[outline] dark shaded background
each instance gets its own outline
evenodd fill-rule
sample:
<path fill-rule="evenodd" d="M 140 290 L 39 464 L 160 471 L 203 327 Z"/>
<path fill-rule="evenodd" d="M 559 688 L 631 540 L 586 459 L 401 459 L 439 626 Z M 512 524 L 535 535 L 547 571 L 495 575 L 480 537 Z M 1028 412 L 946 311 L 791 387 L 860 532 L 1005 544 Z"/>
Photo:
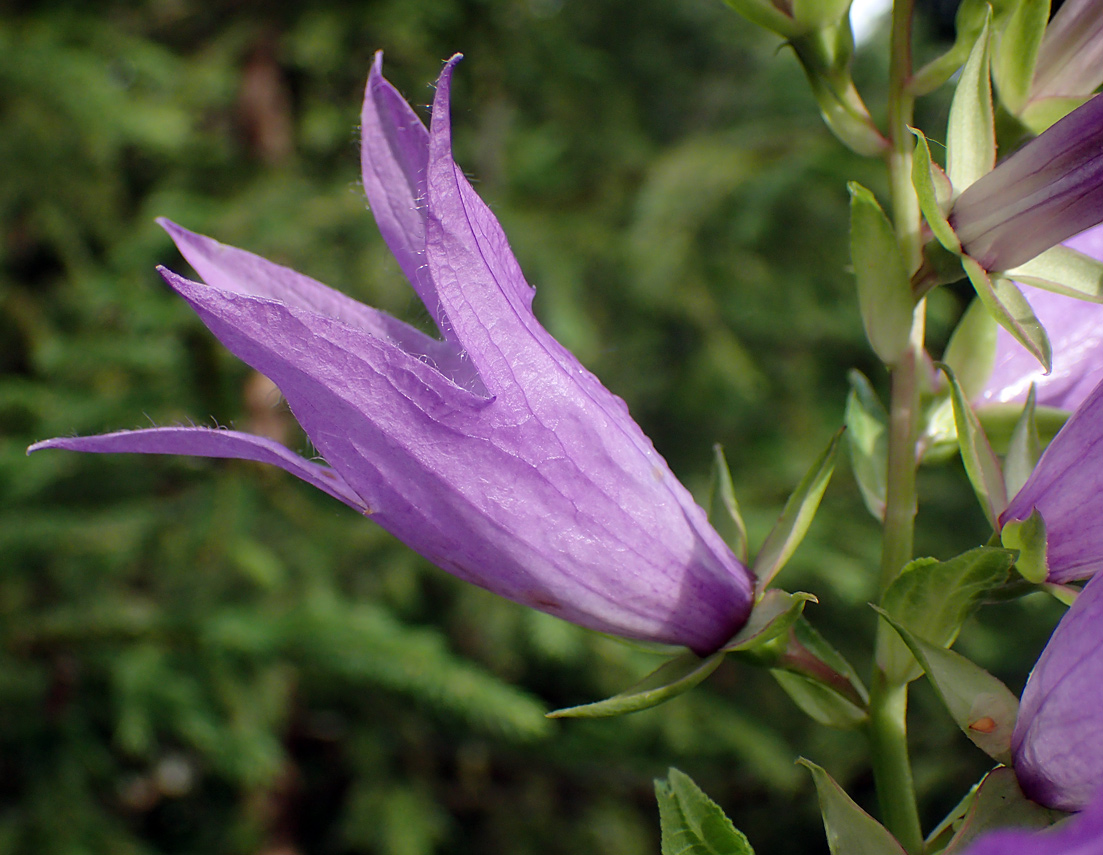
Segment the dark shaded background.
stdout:
<path fill-rule="evenodd" d="M 189 272 L 153 219 L 159 215 L 289 265 L 408 320 L 428 320 L 379 238 L 358 188 L 357 116 L 372 52 L 385 49 L 387 76 L 416 104 L 427 104 L 442 59 L 462 49 L 453 104 L 457 157 L 500 217 L 537 295 L 536 310 L 547 326 L 620 396 L 690 488 L 705 496 L 712 442 L 725 444 L 756 545 L 802 473 L 842 420 L 846 369 L 856 365 L 884 385 L 864 347 L 845 258 L 846 178 L 881 189 L 879 170 L 844 153 L 822 128 L 793 58 L 714 0 L 389 0 L 305 3 L 147 2 L 0 4 L 0 853 L 142 853 L 632 855 L 659 851 L 651 781 L 673 763 L 694 776 L 765 853 L 826 851 L 808 778 L 792 761 L 802 753 L 824 765 L 867 806 L 873 801 L 861 737 L 811 726 L 766 675 L 728 663 L 701 689 L 660 709 L 606 722 L 547 722 L 542 712 L 619 692 L 659 662 L 651 655 L 463 587 L 339 504 L 280 472 L 241 462 L 47 453 L 25 458 L 27 443 L 54 435 L 192 422 L 264 432 L 308 453 L 306 441 L 270 387 L 226 353 L 153 272 L 158 262 Z M 823 513 L 780 583 L 819 594 L 811 619 L 864 670 L 879 537 L 842 465 Z M 921 685 L 912 714 L 918 780 L 929 827 L 985 769 L 985 759 L 956 733 Z M 1054 609 L 1032 601 L 994 609 L 961 645 L 1018 688 L 1053 623 Z M 986 536 L 962 476 L 953 468 L 925 474 L 920 549 L 944 557 Z M 948 289 L 932 299 L 932 339 L 944 339 L 962 300 Z M 859 83 L 879 110 L 876 52 L 859 60 Z M 946 106 L 935 98 L 927 117 L 940 134 Z"/>

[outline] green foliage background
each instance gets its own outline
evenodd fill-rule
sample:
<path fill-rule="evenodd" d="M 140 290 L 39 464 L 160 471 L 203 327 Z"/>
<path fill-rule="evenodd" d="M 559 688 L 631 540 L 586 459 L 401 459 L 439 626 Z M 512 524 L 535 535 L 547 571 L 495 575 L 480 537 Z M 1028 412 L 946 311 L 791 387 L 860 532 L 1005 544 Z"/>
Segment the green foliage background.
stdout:
<path fill-rule="evenodd" d="M 359 100 L 374 50 L 385 49 L 387 76 L 416 104 L 428 103 L 441 59 L 463 50 L 454 99 L 457 156 L 498 214 L 537 293 L 537 314 L 630 408 L 679 475 L 703 498 L 713 442 L 723 442 L 757 543 L 803 470 L 841 422 L 846 369 L 855 365 L 882 382 L 864 347 L 845 256 L 846 178 L 879 188 L 877 172 L 843 152 L 821 127 L 795 61 L 714 0 L 387 0 L 305 3 L 149 1 L 0 5 L 0 853 L 59 853 L 541 853 L 635 855 L 659 848 L 651 779 L 677 764 L 724 806 L 761 853 L 825 851 L 810 782 L 792 760 L 808 753 L 870 805 L 870 784 L 860 736 L 825 732 L 804 721 L 766 676 L 728 664 L 689 697 L 618 721 L 549 722 L 543 711 L 612 695 L 655 666 L 656 657 L 459 585 L 352 512 L 282 473 L 240 462 L 23 453 L 29 442 L 55 435 L 193 422 L 268 432 L 307 454 L 308 444 L 274 394 L 216 343 L 153 271 L 157 263 L 188 271 L 153 219 L 158 215 L 287 264 L 406 319 L 428 321 L 378 236 L 357 185 Z M 808 614 L 862 668 L 879 539 L 842 467 L 821 519 L 780 583 L 821 595 Z M 936 820 L 985 767 L 920 690 L 913 715 L 925 811 Z M 962 639 L 969 651 L 1018 687 L 1052 624 L 1052 608 L 1032 601 L 1007 607 Z M 931 502 L 922 548 L 944 558 L 985 534 L 958 472 L 926 474 Z M 932 306 L 934 336 L 944 336 L 961 303 L 947 291 Z"/>

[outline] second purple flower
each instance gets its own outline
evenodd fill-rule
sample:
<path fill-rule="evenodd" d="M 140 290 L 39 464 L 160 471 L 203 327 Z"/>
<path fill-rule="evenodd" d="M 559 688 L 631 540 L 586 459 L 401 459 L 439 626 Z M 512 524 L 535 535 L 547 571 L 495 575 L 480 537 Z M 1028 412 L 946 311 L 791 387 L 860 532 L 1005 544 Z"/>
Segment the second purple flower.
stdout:
<path fill-rule="evenodd" d="M 382 235 L 441 331 L 439 340 L 287 268 L 162 222 L 205 285 L 162 270 L 165 279 L 230 351 L 275 382 L 328 467 L 306 460 L 269 440 L 239 432 L 198 428 L 161 428 L 41 442 L 31 447 L 100 452 L 164 453 L 253 459 L 278 465 L 363 513 L 447 572 L 513 600 L 581 625 L 626 637 L 685 645 L 702 654 L 717 649 L 745 623 L 753 602 L 754 581 L 630 416 L 626 407 L 543 328 L 532 313 L 533 290 L 524 279 L 500 225 L 452 159 L 449 107 L 451 77 L 458 55 L 448 62 L 438 80 L 430 130 L 382 75 L 378 55 L 367 86 L 362 118 L 364 187 Z"/>

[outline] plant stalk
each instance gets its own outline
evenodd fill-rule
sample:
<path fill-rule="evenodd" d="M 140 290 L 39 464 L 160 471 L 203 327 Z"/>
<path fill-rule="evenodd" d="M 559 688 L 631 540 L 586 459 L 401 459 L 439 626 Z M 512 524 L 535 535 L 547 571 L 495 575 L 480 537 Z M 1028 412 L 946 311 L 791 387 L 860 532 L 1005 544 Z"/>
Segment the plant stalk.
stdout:
<path fill-rule="evenodd" d="M 916 480 L 921 356 L 924 348 L 925 326 L 925 303 L 921 299 L 915 309 L 909 347 L 892 368 L 886 483 L 887 487 L 879 590 L 883 593 L 913 556 L 917 499 Z M 922 851 L 923 841 L 907 743 L 907 685 L 890 684 L 876 664 L 884 632 L 878 631 L 871 687 L 868 730 L 874 775 L 883 822 L 907 852 L 916 855 Z M 911 181 L 911 162 L 914 143 L 908 127 L 912 121 L 914 99 L 907 86 L 912 70 L 911 31 L 915 0 L 895 0 L 892 20 L 888 131 L 891 148 L 887 156 L 896 237 L 909 274 L 918 270 L 921 260 L 919 203 Z"/>

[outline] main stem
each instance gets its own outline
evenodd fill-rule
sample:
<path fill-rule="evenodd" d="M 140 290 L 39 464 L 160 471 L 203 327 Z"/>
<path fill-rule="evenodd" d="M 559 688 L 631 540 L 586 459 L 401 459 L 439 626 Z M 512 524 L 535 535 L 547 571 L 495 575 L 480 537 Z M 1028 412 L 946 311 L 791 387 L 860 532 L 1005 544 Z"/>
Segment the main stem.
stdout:
<path fill-rule="evenodd" d="M 880 580 L 882 593 L 913 556 L 914 522 L 917 502 L 916 479 L 916 454 L 919 418 L 919 370 L 925 331 L 924 305 L 921 300 L 915 311 L 909 347 L 892 369 L 887 464 L 887 485 Z M 919 853 L 924 847 L 907 744 L 907 685 L 890 683 L 876 663 L 879 659 L 883 629 L 879 632 L 871 690 L 868 728 L 876 787 L 884 823 L 908 853 Z M 912 136 L 908 128 L 912 120 L 914 99 L 906 87 L 912 70 L 911 34 L 914 0 L 896 0 L 893 7 L 888 128 L 892 148 L 888 156 L 892 196 L 892 206 L 897 239 L 909 270 L 917 270 L 920 260 L 920 209 L 911 181 Z"/>

